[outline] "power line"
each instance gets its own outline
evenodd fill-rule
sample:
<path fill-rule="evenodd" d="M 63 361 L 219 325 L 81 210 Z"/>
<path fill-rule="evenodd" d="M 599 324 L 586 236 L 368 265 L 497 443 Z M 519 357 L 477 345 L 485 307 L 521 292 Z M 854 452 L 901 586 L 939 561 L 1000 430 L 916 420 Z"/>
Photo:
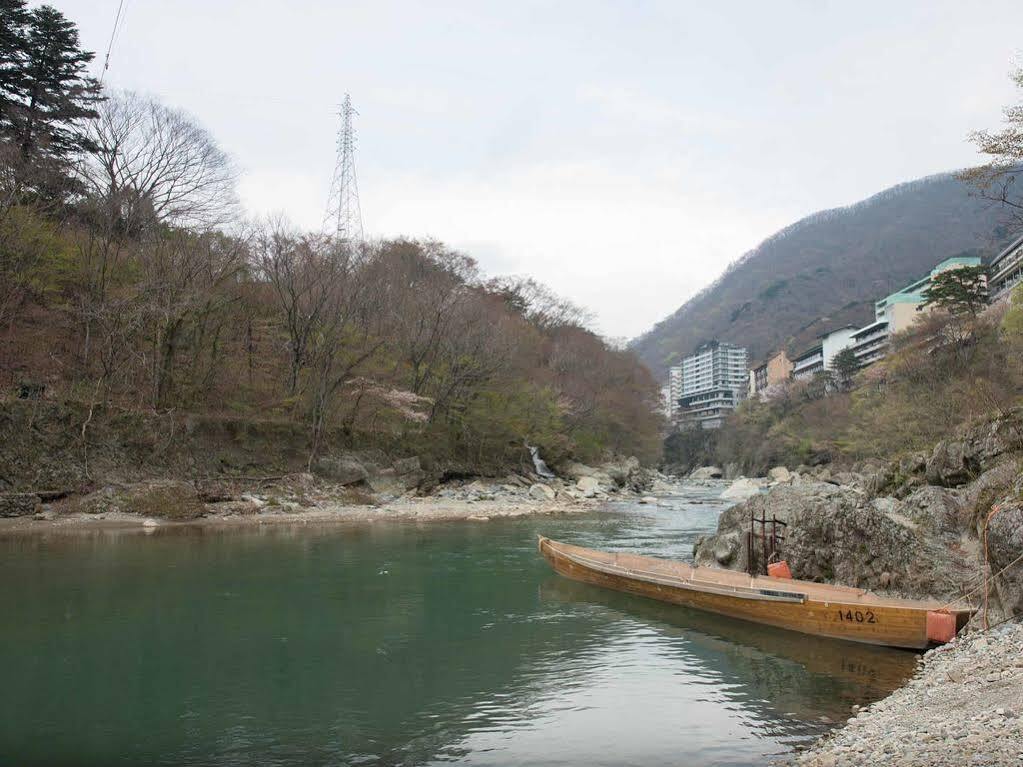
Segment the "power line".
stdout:
<path fill-rule="evenodd" d="M 118 35 L 126 0 L 119 0 L 118 6 L 108 46 L 104 60 L 104 64 L 99 77 L 99 83 L 102 84 L 106 73 L 109 67 L 111 53 L 115 42 Z"/>

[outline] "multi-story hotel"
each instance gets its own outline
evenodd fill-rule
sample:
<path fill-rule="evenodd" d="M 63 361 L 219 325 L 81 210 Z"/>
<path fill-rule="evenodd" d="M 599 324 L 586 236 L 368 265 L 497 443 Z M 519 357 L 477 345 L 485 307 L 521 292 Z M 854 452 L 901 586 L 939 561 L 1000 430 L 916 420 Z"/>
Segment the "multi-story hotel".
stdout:
<path fill-rule="evenodd" d="M 667 414 L 669 419 L 674 423 L 677 418 L 679 410 L 679 402 L 682 396 L 683 386 L 683 370 L 682 366 L 674 366 L 669 369 L 668 382 L 665 388 L 667 403 Z"/>
<path fill-rule="evenodd" d="M 991 300 L 996 301 L 1008 296 L 1015 287 L 1023 282 L 1023 235 L 997 255 L 992 260 L 989 267 L 989 277 L 988 281 Z"/>
<path fill-rule="evenodd" d="M 925 310 L 925 293 L 934 277 L 947 270 L 981 265 L 981 258 L 974 256 L 957 256 L 945 260 L 936 265 L 926 276 L 875 302 L 875 321 L 855 332 L 852 339 L 852 348 L 862 368 L 884 357 L 892 334 L 908 329 L 921 317 L 920 312 Z"/>
<path fill-rule="evenodd" d="M 747 349 L 721 342 L 713 341 L 701 345 L 692 356 L 684 358 L 681 368 L 681 392 L 677 422 L 684 425 L 706 428 L 718 428 L 744 397 L 748 387 Z"/>
<path fill-rule="evenodd" d="M 792 374 L 793 366 L 785 351 L 781 350 L 760 365 L 750 370 L 749 375 L 749 397 L 758 396 L 766 391 L 769 387 L 788 381 Z"/>
<path fill-rule="evenodd" d="M 831 368 L 836 355 L 853 344 L 856 331 L 855 326 L 847 326 L 819 335 L 818 341 L 815 345 L 793 360 L 792 377 L 797 380 L 805 380 L 811 378 L 817 373 Z"/>

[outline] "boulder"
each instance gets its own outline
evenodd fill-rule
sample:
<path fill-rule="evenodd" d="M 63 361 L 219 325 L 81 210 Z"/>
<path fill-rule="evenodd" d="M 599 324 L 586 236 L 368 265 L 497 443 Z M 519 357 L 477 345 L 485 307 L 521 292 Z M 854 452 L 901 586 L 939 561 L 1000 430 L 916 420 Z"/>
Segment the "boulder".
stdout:
<path fill-rule="evenodd" d="M 354 485 L 368 480 L 369 472 L 362 462 L 350 455 L 340 456 L 323 456 L 316 461 L 313 466 L 313 472 L 317 475 L 341 485 Z"/>
<path fill-rule="evenodd" d="M 695 469 L 691 472 L 688 479 L 697 480 L 701 480 L 722 479 L 724 476 L 724 472 L 721 468 L 714 466 L 706 466 Z"/>
<path fill-rule="evenodd" d="M 962 519 L 963 502 L 958 491 L 936 486 L 924 486 L 914 491 L 906 497 L 895 511 L 903 516 L 908 518 L 921 528 L 933 533 L 958 535 L 963 526 Z"/>
<path fill-rule="evenodd" d="M 736 558 L 741 549 L 740 534 L 734 531 L 724 535 L 716 536 L 713 544 L 712 551 L 714 559 L 718 565 L 725 567 L 729 566 Z"/>
<path fill-rule="evenodd" d="M 590 477 L 597 473 L 597 469 L 581 463 L 575 462 L 569 462 L 562 467 L 561 473 L 566 477 L 576 482 L 583 477 Z"/>
<path fill-rule="evenodd" d="M 721 493 L 720 498 L 726 500 L 739 501 L 743 501 L 760 493 L 765 484 L 762 480 L 740 477 Z"/>
<path fill-rule="evenodd" d="M 1021 478 L 1019 461 L 1013 460 L 1006 460 L 985 472 L 973 482 L 962 489 L 963 517 L 963 525 L 979 536 L 983 521 L 995 504 L 1001 501 L 1008 495 L 1013 495 L 1012 487 Z"/>
<path fill-rule="evenodd" d="M 978 466 L 974 463 L 965 443 L 961 441 L 951 441 L 943 440 L 936 445 L 926 464 L 926 479 L 929 484 L 947 487 L 956 487 L 966 483 L 979 473 Z"/>
<path fill-rule="evenodd" d="M 387 468 L 370 475 L 366 481 L 373 493 L 384 498 L 394 498 L 400 496 L 409 489 L 406 485 L 404 478 L 397 476 L 393 468 Z"/>
<path fill-rule="evenodd" d="M 541 501 L 553 501 L 556 497 L 556 491 L 548 485 L 540 483 L 536 483 L 531 486 L 529 490 L 529 496 L 533 499 Z"/>
<path fill-rule="evenodd" d="M 639 499 L 639 503 L 644 505 L 657 504 L 659 500 L 655 497 L 651 496 L 644 496 Z"/>
<path fill-rule="evenodd" d="M 987 528 L 988 559 L 991 570 L 994 587 L 1004 617 L 1023 614 L 1023 562 L 1015 562 L 1023 553 L 1023 509 L 1018 506 L 1004 507 L 990 518 Z"/>
<path fill-rule="evenodd" d="M 395 460 L 392 465 L 396 475 L 401 476 L 422 471 L 421 461 L 417 455 L 412 457 Z"/>
<path fill-rule="evenodd" d="M 13 517 L 30 516 L 40 511 L 41 505 L 39 496 L 33 493 L 2 493 L 0 496 L 0 517 Z"/>
<path fill-rule="evenodd" d="M 123 496 L 122 507 L 124 511 L 150 518 L 160 518 L 172 520 L 189 520 L 196 519 L 204 515 L 206 510 L 195 487 L 189 483 L 179 481 L 165 480 L 130 487 Z"/>
<path fill-rule="evenodd" d="M 638 493 L 655 492 L 654 488 L 659 482 L 659 474 L 653 470 L 644 468 L 640 468 L 634 472 L 630 476 L 626 487 L 633 492 Z"/>
<path fill-rule="evenodd" d="M 898 460 L 898 465 L 899 473 L 904 476 L 908 477 L 913 475 L 922 474 L 926 472 L 927 461 L 929 456 L 926 452 L 915 452 L 904 456 Z"/>
<path fill-rule="evenodd" d="M 926 463 L 926 478 L 929 483 L 947 486 L 956 486 L 964 484 L 997 465 L 1004 456 L 1023 450 L 1023 424 L 1020 414 L 1016 412 L 965 428 L 958 435 L 956 439 L 938 442 Z"/>
<path fill-rule="evenodd" d="M 864 490 L 866 485 L 866 478 L 861 474 L 843 471 L 838 471 L 831 473 L 825 481 L 840 485 L 852 487 L 860 490 Z"/>
<path fill-rule="evenodd" d="M 630 457 L 622 460 L 606 463 L 601 467 L 603 472 L 619 487 L 627 487 L 635 474 L 640 471 L 640 463 L 638 459 L 634 457 Z"/>
<path fill-rule="evenodd" d="M 394 461 L 392 467 L 395 475 L 401 482 L 406 490 L 410 490 L 420 486 L 425 478 L 425 473 L 422 468 L 420 460 L 418 456 L 413 456 L 408 458 L 400 459 Z"/>
<path fill-rule="evenodd" d="M 768 478 L 773 481 L 779 483 L 786 483 L 792 481 L 792 474 L 785 466 L 777 466 L 769 470 L 768 474 Z"/>
<path fill-rule="evenodd" d="M 585 498 L 593 498 L 602 490 L 600 484 L 596 478 L 592 476 L 584 476 L 577 481 L 576 486 Z"/>

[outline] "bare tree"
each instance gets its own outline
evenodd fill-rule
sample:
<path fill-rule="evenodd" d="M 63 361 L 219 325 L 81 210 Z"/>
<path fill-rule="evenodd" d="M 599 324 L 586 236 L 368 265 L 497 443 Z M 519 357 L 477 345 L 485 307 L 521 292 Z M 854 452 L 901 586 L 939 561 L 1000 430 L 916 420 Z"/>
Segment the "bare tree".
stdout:
<path fill-rule="evenodd" d="M 1023 226 L 1023 181 L 1016 183 L 1023 172 L 1023 102 L 1003 109 L 1005 127 L 999 131 L 980 130 L 972 133 L 970 138 L 980 152 L 992 158 L 990 162 L 980 167 L 966 171 L 962 176 L 979 188 L 982 198 L 998 202 L 1011 209 L 1017 222 Z M 1023 66 L 1019 66 L 1009 76 L 1023 92 Z"/>
<path fill-rule="evenodd" d="M 99 117 L 92 123 L 89 137 L 96 150 L 82 166 L 82 180 L 90 197 L 105 202 L 107 216 L 122 230 L 135 234 L 148 223 L 166 223 L 181 227 L 211 228 L 232 220 L 237 212 L 235 190 L 237 170 L 209 133 L 186 112 L 169 107 L 152 98 L 129 92 L 119 92 L 101 104 Z"/>
<path fill-rule="evenodd" d="M 186 344 L 185 335 L 192 331 L 191 345 L 197 355 L 206 337 L 204 331 L 211 318 L 236 299 L 236 294 L 227 287 L 240 273 L 244 264 L 245 249 L 243 240 L 215 231 L 206 231 L 195 234 L 182 230 L 174 230 L 159 238 L 151 238 L 144 243 L 140 259 L 139 307 L 144 315 L 151 352 L 150 363 L 153 405 L 160 407 L 169 404 L 174 382 L 174 368 L 179 353 Z"/>
<path fill-rule="evenodd" d="M 546 331 L 565 326 L 588 327 L 593 319 L 591 313 L 557 294 L 547 286 L 530 277 L 506 277 L 489 280 L 486 284 L 488 290 L 503 296 L 515 310 L 520 312 L 535 326 L 541 330 Z"/>
<path fill-rule="evenodd" d="M 153 99 L 128 92 L 116 94 L 102 103 L 99 115 L 90 125 L 89 139 L 96 151 L 83 159 L 78 172 L 85 196 L 79 207 L 84 220 L 78 240 L 79 262 L 82 273 L 77 309 L 83 326 L 83 363 L 88 365 L 97 328 L 95 319 L 111 314 L 107 310 L 111 281 L 130 256 L 145 258 L 147 238 L 165 236 L 167 227 L 207 230 L 226 224 L 234 214 L 236 173 L 228 158 L 205 129 L 188 116 Z"/>
<path fill-rule="evenodd" d="M 373 263 L 374 276 L 383 284 L 382 305 L 386 307 L 388 325 L 399 353 L 396 362 L 407 371 L 406 388 L 415 394 L 424 394 L 435 372 L 434 365 L 446 340 L 454 333 L 453 326 L 458 310 L 470 298 L 469 284 L 477 278 L 476 264 L 472 259 L 437 244 L 399 240 L 385 246 Z"/>
<path fill-rule="evenodd" d="M 308 363 L 313 336 L 328 308 L 334 283 L 333 262 L 321 261 L 322 237 L 299 235 L 284 219 L 280 217 L 266 221 L 252 239 L 252 262 L 256 274 L 271 286 L 279 308 L 288 337 L 289 364 L 285 388 L 290 396 L 298 393 L 301 373 Z"/>
<path fill-rule="evenodd" d="M 340 391 L 350 384 L 365 364 L 384 346 L 386 339 L 379 331 L 382 315 L 379 297 L 380 284 L 373 279 L 365 264 L 370 257 L 367 246 L 327 239 L 318 243 L 321 254 L 317 261 L 328 287 L 326 304 L 310 350 L 313 379 L 310 406 L 311 440 L 310 465 L 316 456 Z"/>

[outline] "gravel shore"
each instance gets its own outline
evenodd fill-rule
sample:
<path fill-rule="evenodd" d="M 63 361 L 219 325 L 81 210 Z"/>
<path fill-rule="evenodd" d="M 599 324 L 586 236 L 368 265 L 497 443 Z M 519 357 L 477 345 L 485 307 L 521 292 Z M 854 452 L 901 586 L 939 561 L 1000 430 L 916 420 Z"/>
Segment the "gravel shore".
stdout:
<path fill-rule="evenodd" d="M 461 521 L 482 523 L 493 520 L 531 516 L 584 513 L 596 507 L 597 503 L 592 501 L 512 503 L 497 501 L 475 501 L 419 498 L 398 500 L 377 506 L 328 504 L 308 509 L 280 511 L 259 511 L 245 514 L 217 513 L 186 521 L 172 521 L 142 517 L 125 513 L 107 513 L 102 515 L 76 514 L 42 518 L 22 518 L 0 519 L 0 534 L 71 532 L 106 529 L 130 530 L 137 529 L 141 531 L 159 528 L 198 526 L 207 527 L 241 527 L 266 525 L 321 524 L 361 524 L 379 522 L 401 522 L 424 523 Z"/>
<path fill-rule="evenodd" d="M 990 767 L 1023 764 L 1023 625 L 1012 621 L 986 632 L 963 636 L 950 643 L 927 652 L 920 660 L 920 668 L 912 680 L 904 687 L 858 713 L 844 726 L 785 764 L 795 767 L 838 767 L 868 765 L 891 765 L 895 767 L 915 767 L 984 765 Z"/>

